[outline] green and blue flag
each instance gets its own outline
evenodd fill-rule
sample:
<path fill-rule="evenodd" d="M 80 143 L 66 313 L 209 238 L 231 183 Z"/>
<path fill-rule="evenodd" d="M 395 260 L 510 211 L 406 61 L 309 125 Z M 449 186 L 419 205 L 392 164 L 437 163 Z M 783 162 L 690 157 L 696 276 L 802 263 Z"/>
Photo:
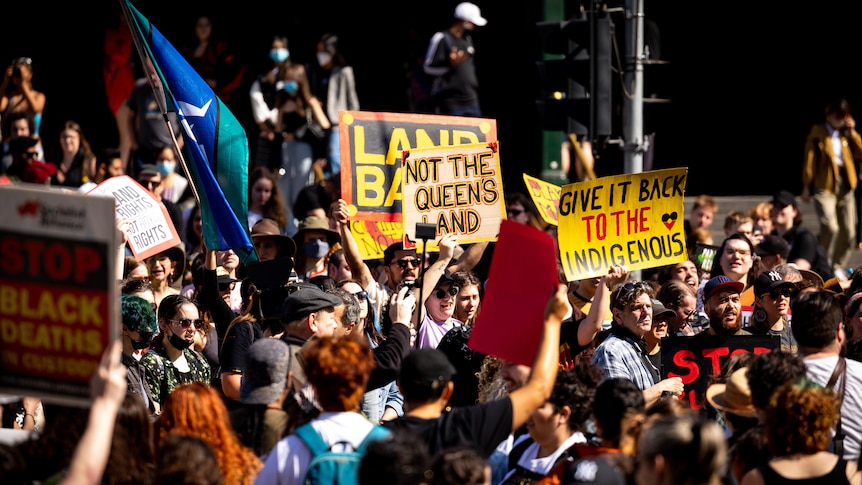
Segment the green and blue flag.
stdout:
<path fill-rule="evenodd" d="M 164 93 L 154 87 L 155 96 L 163 113 L 175 112 L 182 127 L 185 141 L 182 151 L 187 169 L 200 204 L 204 239 L 207 247 L 214 250 L 233 249 L 244 264 L 258 259 L 249 233 L 247 219 L 248 170 L 249 156 L 247 136 L 242 126 L 212 89 L 185 59 L 151 23 L 127 0 L 121 1 L 146 72 L 152 83 L 159 83 Z"/>

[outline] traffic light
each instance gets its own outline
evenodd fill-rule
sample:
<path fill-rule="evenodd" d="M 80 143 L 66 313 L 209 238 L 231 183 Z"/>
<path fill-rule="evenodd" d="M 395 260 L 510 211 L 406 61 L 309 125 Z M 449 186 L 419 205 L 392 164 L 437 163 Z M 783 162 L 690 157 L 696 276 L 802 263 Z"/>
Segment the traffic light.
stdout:
<path fill-rule="evenodd" d="M 537 62 L 541 92 L 536 102 L 544 130 L 562 131 L 592 138 L 611 135 L 611 73 L 611 47 L 613 25 L 609 17 L 592 14 L 587 18 L 556 22 L 536 22 L 539 35 L 543 59 Z"/>

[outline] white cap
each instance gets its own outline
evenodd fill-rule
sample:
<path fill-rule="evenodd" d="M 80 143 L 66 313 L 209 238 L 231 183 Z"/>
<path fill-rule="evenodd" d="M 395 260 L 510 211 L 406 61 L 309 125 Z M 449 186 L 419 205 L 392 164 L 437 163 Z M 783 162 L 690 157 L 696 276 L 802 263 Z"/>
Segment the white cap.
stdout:
<path fill-rule="evenodd" d="M 456 18 L 470 22 L 477 26 L 483 26 L 487 24 L 487 20 L 481 16 L 479 7 L 472 3 L 468 2 L 462 2 L 456 6 L 454 17 Z"/>

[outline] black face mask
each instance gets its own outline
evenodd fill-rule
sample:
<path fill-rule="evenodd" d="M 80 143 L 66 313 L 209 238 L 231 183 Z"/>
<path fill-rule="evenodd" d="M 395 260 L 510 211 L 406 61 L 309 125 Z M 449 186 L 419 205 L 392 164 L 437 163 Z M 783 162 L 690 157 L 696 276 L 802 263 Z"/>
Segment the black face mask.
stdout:
<path fill-rule="evenodd" d="M 141 350 L 149 347 L 152 342 L 154 334 L 151 332 L 143 332 L 139 331 L 139 340 L 132 340 L 130 336 L 131 347 L 135 350 Z"/>
<path fill-rule="evenodd" d="M 185 340 L 173 332 L 169 339 L 168 339 L 172 346 L 179 350 L 184 350 L 190 347 L 194 343 Z"/>

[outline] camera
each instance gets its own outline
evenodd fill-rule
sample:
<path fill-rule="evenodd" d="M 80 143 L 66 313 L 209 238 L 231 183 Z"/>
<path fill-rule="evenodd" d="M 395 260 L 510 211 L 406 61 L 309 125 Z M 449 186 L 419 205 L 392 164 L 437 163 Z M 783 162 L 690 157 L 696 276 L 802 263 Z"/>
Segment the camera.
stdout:
<path fill-rule="evenodd" d="M 15 66 L 13 69 L 13 77 L 21 78 L 22 72 L 20 66 Z"/>

